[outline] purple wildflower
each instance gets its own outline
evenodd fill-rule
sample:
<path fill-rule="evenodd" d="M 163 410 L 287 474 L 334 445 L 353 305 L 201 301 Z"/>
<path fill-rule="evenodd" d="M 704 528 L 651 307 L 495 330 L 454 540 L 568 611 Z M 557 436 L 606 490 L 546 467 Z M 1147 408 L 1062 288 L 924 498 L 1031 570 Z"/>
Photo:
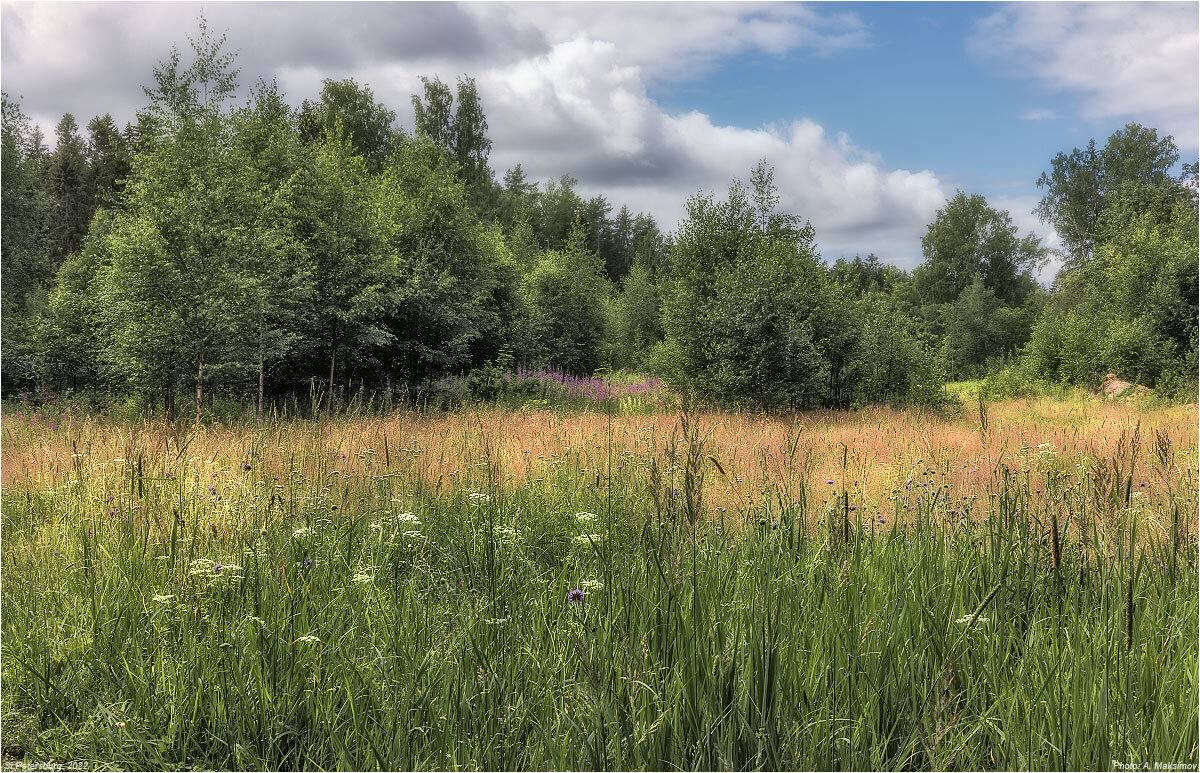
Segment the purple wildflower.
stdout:
<path fill-rule="evenodd" d="M 578 604 L 583 602 L 585 594 L 583 590 L 579 589 L 572 589 L 567 595 L 568 602 L 574 604 Z"/>
<path fill-rule="evenodd" d="M 219 574 L 224 565 L 218 562 L 213 564 L 213 572 Z"/>

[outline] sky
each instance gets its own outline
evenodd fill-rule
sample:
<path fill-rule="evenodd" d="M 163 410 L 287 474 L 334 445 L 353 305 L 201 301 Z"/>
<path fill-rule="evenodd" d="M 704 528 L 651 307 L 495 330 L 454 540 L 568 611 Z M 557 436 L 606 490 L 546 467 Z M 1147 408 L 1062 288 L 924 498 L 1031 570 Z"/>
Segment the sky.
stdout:
<path fill-rule="evenodd" d="M 498 177 L 518 162 L 533 180 L 573 176 L 582 195 L 604 194 L 610 202 L 653 214 L 664 230 L 673 230 L 693 193 L 723 195 L 733 177 L 745 179 L 762 157 L 774 166 L 783 208 L 812 222 L 824 259 L 872 254 L 908 269 L 921 261 L 920 238 L 948 198 L 958 190 L 985 195 L 993 206 L 1009 211 L 1022 234 L 1032 231 L 1054 248 L 1058 237 L 1031 213 L 1041 195 L 1035 181 L 1056 153 L 1107 137 L 1130 121 L 1173 135 L 1185 162 L 1196 160 L 1200 138 L 1200 2 L 1086 3 L 819 2 L 815 3 L 644 3 L 2 2 L 0 6 L 0 84 L 53 140 L 53 127 L 65 111 L 81 123 L 106 112 L 123 124 L 143 105 L 154 67 L 176 44 L 185 58 L 201 12 L 237 53 L 243 85 L 274 77 L 293 106 L 318 95 L 323 78 L 355 78 L 397 113 L 397 124 L 412 128 L 411 95 L 420 90 L 419 76 L 476 77 L 493 144 L 490 164 Z"/>

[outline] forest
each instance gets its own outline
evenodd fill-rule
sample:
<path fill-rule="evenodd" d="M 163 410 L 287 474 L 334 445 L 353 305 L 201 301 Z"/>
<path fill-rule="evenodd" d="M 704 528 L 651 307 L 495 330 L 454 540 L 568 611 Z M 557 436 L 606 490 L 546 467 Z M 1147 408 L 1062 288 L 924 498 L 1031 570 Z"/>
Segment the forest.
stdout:
<path fill-rule="evenodd" d="M 221 400 L 257 410 L 289 395 L 324 395 L 328 404 L 363 391 L 406 399 L 435 396 L 448 377 L 465 379 L 474 393 L 494 391 L 500 375 L 522 367 L 575 376 L 624 371 L 647 372 L 716 406 L 769 410 L 943 403 L 946 381 L 983 378 L 996 396 L 1034 393 L 1067 384 L 1095 388 L 1108 372 L 1169 397 L 1194 395 L 1197 369 L 1197 165 L 1184 162 L 1171 137 L 1137 124 L 1048 159 L 1037 214 L 1058 233 L 1063 248 L 1054 254 L 981 196 L 960 190 L 938 211 L 922 240 L 923 263 L 908 273 L 874 254 L 829 262 L 818 252 L 819 236 L 801 214 L 780 211 L 772 167 L 766 158 L 719 196 L 697 191 L 675 231 L 602 196 L 583 198 L 570 174 L 542 183 L 528 179 L 519 163 L 499 176 L 489 166 L 491 139 L 475 80 L 423 78 L 423 92 L 412 96 L 412 132 L 360 82 L 326 80 L 318 98 L 293 107 L 273 82 L 257 82 L 241 101 L 235 55 L 203 27 L 186 59 L 177 49 L 156 68 L 137 119 L 120 128 L 110 115 L 95 116 L 84 127 L 69 113 L 55 127 L 54 149 L 8 93 L 3 101 L 3 387 L 5 396 L 67 394 L 95 405 L 116 400 L 143 410 L 200 417 Z M 1052 261 L 1062 266 L 1047 289 L 1034 278 Z"/>

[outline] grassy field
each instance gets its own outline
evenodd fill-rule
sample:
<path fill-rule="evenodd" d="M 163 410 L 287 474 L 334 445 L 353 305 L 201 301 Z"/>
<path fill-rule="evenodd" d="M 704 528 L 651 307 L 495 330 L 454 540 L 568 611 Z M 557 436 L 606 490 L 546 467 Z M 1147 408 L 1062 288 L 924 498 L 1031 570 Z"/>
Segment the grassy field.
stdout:
<path fill-rule="evenodd" d="M 193 428 L 65 415 L 5 415 L 3 422 L 3 751 L 7 758 L 121 768 L 588 769 L 1108 769 L 1130 764 L 1197 766 L 1198 742 L 1197 406 L 1150 409 L 1079 399 L 1010 401 L 953 416 L 882 409 L 778 418 L 733 414 L 611 416 L 602 413 L 490 410 Z"/>

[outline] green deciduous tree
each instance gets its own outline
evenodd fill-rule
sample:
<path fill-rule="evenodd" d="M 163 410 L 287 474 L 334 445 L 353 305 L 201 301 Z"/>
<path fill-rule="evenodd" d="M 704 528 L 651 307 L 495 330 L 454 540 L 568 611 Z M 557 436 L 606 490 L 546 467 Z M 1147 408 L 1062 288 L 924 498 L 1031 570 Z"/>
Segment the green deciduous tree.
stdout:
<path fill-rule="evenodd" d="M 224 39 L 213 36 L 202 19 L 199 34 L 192 42 L 194 60 L 184 68 L 177 49 L 154 70 L 155 86 L 145 89 L 150 101 L 143 126 L 156 131 L 140 138 L 143 149 L 134 157 L 125 210 L 116 214 L 107 241 L 110 263 L 102 275 L 103 322 L 111 338 L 106 352 L 111 363 L 133 385 L 162 391 L 170 410 L 177 382 L 185 376 L 195 385 L 196 419 L 201 417 L 206 377 L 223 374 L 245 361 L 244 315 L 248 308 L 245 267 L 266 247 L 257 226 L 258 208 L 234 151 L 233 123 L 228 106 L 237 84 L 232 55 L 223 51 Z"/>
<path fill-rule="evenodd" d="M 620 293 L 613 305 L 613 316 L 609 327 L 613 336 L 613 364 L 618 367 L 633 368 L 642 368 L 647 352 L 663 338 L 658 288 L 650 271 L 645 265 L 637 262 L 624 278 Z"/>
<path fill-rule="evenodd" d="M 497 230 L 486 228 L 469 206 L 467 184 L 457 176 L 454 164 L 426 139 L 406 139 L 375 186 L 381 238 L 386 258 L 388 313 L 386 319 L 392 337 L 387 348 L 387 368 L 402 381 L 414 382 L 469 368 L 498 355 L 512 326 L 517 269 Z"/>
<path fill-rule="evenodd" d="M 1046 192 L 1035 211 L 1044 222 L 1052 225 L 1064 244 L 1067 267 L 1077 267 L 1091 258 L 1098 238 L 1102 214 L 1114 195 L 1124 186 L 1131 183 L 1137 186 L 1157 186 L 1166 181 L 1170 169 L 1178 159 L 1178 152 L 1170 136 L 1159 138 L 1156 129 L 1130 124 L 1110 136 L 1104 148 L 1098 151 L 1094 139 L 1083 149 L 1076 148 L 1070 153 L 1059 153 L 1051 161 L 1051 170 L 1042 174 L 1036 184 Z"/>
<path fill-rule="evenodd" d="M 925 304 L 939 304 L 951 302 L 978 277 L 984 286 L 1006 303 L 1016 305 L 1023 303 L 1036 285 L 1032 273 L 1044 256 L 1039 241 L 1031 234 L 1021 239 L 1007 212 L 990 208 L 983 196 L 966 194 L 960 191 L 940 210 L 921 241 L 925 262 L 913 272 L 913 284 L 918 295 Z"/>
<path fill-rule="evenodd" d="M 337 80 L 325 79 L 318 102 L 305 100 L 300 109 L 298 123 L 301 139 L 310 144 L 322 142 L 330 131 L 341 133 L 349 142 L 354 151 L 365 159 L 370 170 L 378 171 L 385 162 L 396 134 L 393 128 L 396 118 L 395 112 L 375 101 L 372 89 L 351 79 Z"/>
<path fill-rule="evenodd" d="M 1031 302 L 1021 306 L 1008 306 L 978 279 L 960 293 L 956 301 L 942 306 L 942 327 L 945 332 L 944 342 L 946 363 L 951 373 L 958 375 L 978 375 L 989 360 L 997 360 L 1015 354 L 1018 348 L 1028 340 L 1037 310 L 1037 304 Z"/>
<path fill-rule="evenodd" d="M 374 197 L 374 189 L 364 158 L 356 152 L 347 135 L 334 127 L 330 129 L 303 166 L 294 173 L 282 193 L 293 234 L 303 246 L 307 256 L 307 271 L 314 290 L 309 311 L 305 314 L 304 337 L 295 355 L 303 360 L 293 369 L 305 375 L 316 375 L 303 361 L 320 360 L 328 363 L 328 404 L 331 408 L 338 359 L 352 371 L 363 364 L 378 366 L 381 350 L 394 338 L 383 322 L 387 308 L 385 258 Z"/>
<path fill-rule="evenodd" d="M 861 328 L 855 341 L 850 366 L 851 376 L 847 379 L 850 405 L 858 406 L 883 403 L 898 405 L 910 403 L 937 404 L 942 401 L 943 378 L 935 356 L 921 342 L 913 319 L 895 298 L 883 295 L 873 295 L 857 304 L 861 322 Z"/>
<path fill-rule="evenodd" d="M 723 203 L 701 194 L 692 197 L 671 254 L 672 273 L 664 300 L 664 325 L 670 349 L 679 357 L 679 370 L 701 394 L 732 404 L 746 404 L 769 408 L 801 407 L 817 404 L 823 399 L 828 367 L 814 343 L 812 318 L 825 299 L 824 274 L 814 250 L 814 230 L 794 216 L 773 211 L 775 198 L 762 162 L 753 176 L 759 186 L 750 190 L 735 179 Z"/>
<path fill-rule="evenodd" d="M 602 266 L 597 255 L 587 244 L 588 236 L 581 224 L 575 224 L 563 250 L 549 250 L 521 285 L 526 310 L 525 331 L 522 359 L 532 365 L 548 365 L 576 375 L 590 374 L 602 364 L 602 346 L 607 333 L 605 306 L 610 288 L 602 273 Z"/>
<path fill-rule="evenodd" d="M 1168 180 L 1143 186 L 1131 181 L 1107 197 L 1105 210 L 1098 227 L 1094 253 L 1086 263 L 1063 270 L 1058 281 L 1061 288 L 1034 329 L 1025 361 L 1036 375 L 1094 384 L 1107 372 L 1154 387 L 1165 380 L 1168 386 L 1195 381 L 1197 347 L 1198 237 L 1200 227 L 1195 192 L 1188 180 Z"/>

